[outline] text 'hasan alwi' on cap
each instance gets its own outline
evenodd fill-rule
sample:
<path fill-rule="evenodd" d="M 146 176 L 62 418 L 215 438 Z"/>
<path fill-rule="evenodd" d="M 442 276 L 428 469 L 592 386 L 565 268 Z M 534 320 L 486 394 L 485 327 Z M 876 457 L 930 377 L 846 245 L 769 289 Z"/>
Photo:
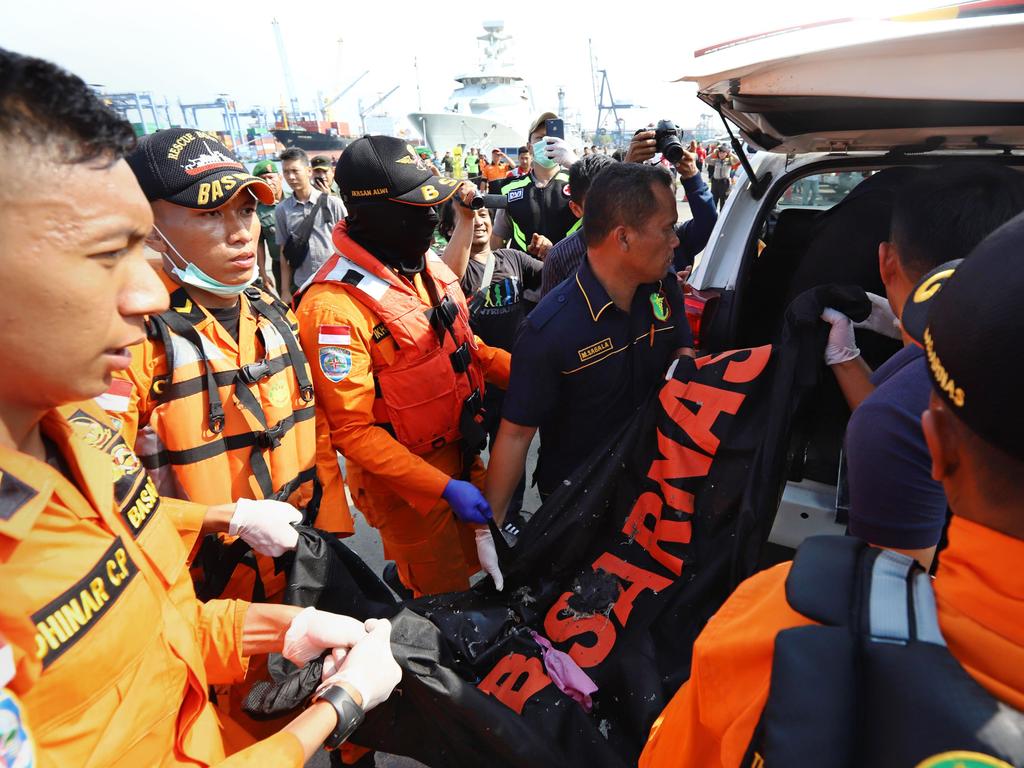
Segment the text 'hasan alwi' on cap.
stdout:
<path fill-rule="evenodd" d="M 951 261 L 937 267 L 922 278 L 908 297 L 901 319 L 904 329 L 925 351 L 927 367 L 934 389 L 950 408 L 978 437 L 1019 459 L 1024 459 L 1024 442 L 1021 438 L 1024 411 L 1020 405 L 1020 383 L 1024 374 L 1024 314 L 1021 310 L 1021 298 L 1024 294 L 1024 213 L 1015 217 L 985 238 L 965 259 Z"/>
<path fill-rule="evenodd" d="M 248 188 L 262 202 L 269 205 L 275 202 L 274 191 L 265 181 L 249 173 L 245 167 L 219 140 L 215 134 L 195 129 L 171 128 L 141 137 L 135 149 L 126 158 L 148 200 L 162 200 L 193 209 L 210 210 L 218 208 L 226 203 L 240 190 Z"/>
<path fill-rule="evenodd" d="M 458 180 L 437 176 L 424 164 L 411 145 L 399 138 L 384 136 L 366 136 L 353 141 L 341 156 L 336 167 L 335 179 L 345 205 L 384 200 L 419 206 L 433 206 L 444 202 L 453 196 L 462 182 Z"/>

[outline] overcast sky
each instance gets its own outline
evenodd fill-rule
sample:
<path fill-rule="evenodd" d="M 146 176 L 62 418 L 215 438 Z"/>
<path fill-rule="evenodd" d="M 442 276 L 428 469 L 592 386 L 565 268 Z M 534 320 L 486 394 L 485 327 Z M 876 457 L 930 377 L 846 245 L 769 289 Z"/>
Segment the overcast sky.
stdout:
<path fill-rule="evenodd" d="M 687 127 L 695 125 L 702 110 L 692 85 L 670 82 L 684 75 L 695 48 L 793 24 L 849 16 L 853 8 L 862 16 L 889 14 L 897 7 L 921 7 L 927 0 L 821 0 L 816 5 L 792 0 L 685 3 L 616 3 L 617 11 L 594 10 L 599 2 L 493 3 L 493 14 L 486 3 L 446 0 L 435 2 L 294 2 L 183 0 L 161 3 L 120 0 L 13 0 L 4 4 L 0 46 L 52 60 L 109 91 L 147 91 L 172 103 L 171 120 L 181 120 L 176 101 L 209 102 L 226 92 L 243 110 L 258 105 L 270 110 L 286 99 L 285 82 L 271 23 L 279 19 L 298 98 L 310 110 L 318 92 L 333 96 L 365 70 L 371 71 L 335 108 L 335 119 L 348 120 L 357 131 L 359 98 L 367 104 L 397 85 L 401 88 L 383 104 L 396 119 L 415 109 L 440 110 L 457 84 L 451 78 L 474 68 L 479 56 L 476 41 L 484 21 L 502 20 L 513 39 L 511 60 L 531 85 L 537 110 L 556 108 L 558 87 L 565 88 L 567 109 L 582 112 L 584 129 L 594 128 L 596 113 L 588 39 L 599 67 L 607 69 L 616 100 L 647 107 L 625 113 L 627 128 L 666 116 Z M 209 111 L 203 127 L 222 128 L 218 115 Z"/>

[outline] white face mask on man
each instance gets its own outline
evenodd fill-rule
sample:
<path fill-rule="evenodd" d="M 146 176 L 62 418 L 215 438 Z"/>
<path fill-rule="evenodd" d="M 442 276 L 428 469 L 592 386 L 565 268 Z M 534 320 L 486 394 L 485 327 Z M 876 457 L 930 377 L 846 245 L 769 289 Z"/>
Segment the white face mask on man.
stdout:
<path fill-rule="evenodd" d="M 180 267 L 168 256 L 171 263 L 171 274 L 184 284 L 203 290 L 215 295 L 227 298 L 239 295 L 256 280 L 257 270 L 255 264 L 249 278 L 241 284 L 231 285 L 223 283 L 212 278 L 183 256 L 173 243 L 164 235 L 154 223 L 154 229 L 160 237 L 174 254 L 186 266 Z"/>

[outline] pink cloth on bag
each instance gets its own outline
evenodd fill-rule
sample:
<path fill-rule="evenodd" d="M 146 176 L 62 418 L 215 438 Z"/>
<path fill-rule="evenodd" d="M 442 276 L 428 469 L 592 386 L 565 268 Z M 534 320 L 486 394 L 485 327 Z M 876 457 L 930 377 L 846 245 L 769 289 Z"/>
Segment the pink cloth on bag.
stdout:
<path fill-rule="evenodd" d="M 591 695 L 599 689 L 593 681 L 569 655 L 554 648 L 549 640 L 535 631 L 531 631 L 531 635 L 541 648 L 545 669 L 554 684 L 564 693 L 579 703 L 584 710 L 589 713 L 592 708 Z"/>

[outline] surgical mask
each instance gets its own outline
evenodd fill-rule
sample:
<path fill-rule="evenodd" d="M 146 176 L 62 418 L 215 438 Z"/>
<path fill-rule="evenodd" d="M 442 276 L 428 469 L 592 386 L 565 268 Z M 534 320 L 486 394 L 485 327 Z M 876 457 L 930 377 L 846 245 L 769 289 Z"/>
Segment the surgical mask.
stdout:
<path fill-rule="evenodd" d="M 154 229 L 167 245 L 177 258 L 187 265 L 182 269 L 171 261 L 171 274 L 184 284 L 197 288 L 215 295 L 227 298 L 237 296 L 244 292 L 256 279 L 257 272 L 255 264 L 249 280 L 241 284 L 231 285 L 220 282 L 211 277 L 185 258 L 164 234 L 154 225 Z"/>
<path fill-rule="evenodd" d="M 551 168 L 558 164 L 557 162 L 547 157 L 546 152 L 547 143 L 546 138 L 542 138 L 533 145 L 533 152 L 534 162 L 544 168 Z"/>
<path fill-rule="evenodd" d="M 430 248 L 439 218 L 433 208 L 408 205 L 389 201 L 381 201 L 355 204 L 351 205 L 349 216 L 346 220 L 348 235 L 384 263 L 397 269 L 407 276 L 415 275 L 424 268 L 426 251 Z"/>

